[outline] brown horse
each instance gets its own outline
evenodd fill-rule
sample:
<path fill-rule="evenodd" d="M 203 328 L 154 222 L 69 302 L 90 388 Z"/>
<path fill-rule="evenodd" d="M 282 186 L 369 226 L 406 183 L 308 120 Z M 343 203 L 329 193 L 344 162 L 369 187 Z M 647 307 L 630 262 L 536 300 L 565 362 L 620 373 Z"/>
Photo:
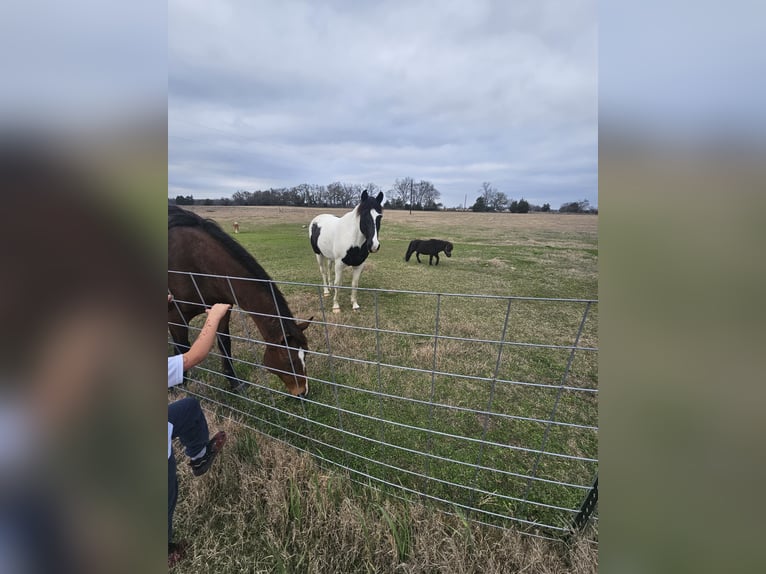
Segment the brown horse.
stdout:
<path fill-rule="evenodd" d="M 267 273 L 245 249 L 214 222 L 178 207 L 168 205 L 168 287 L 174 301 L 169 304 L 169 330 L 179 353 L 189 349 L 188 324 L 192 318 L 203 313 L 206 307 L 216 303 L 227 303 L 238 306 L 252 317 L 266 345 L 262 365 L 282 379 L 291 395 L 303 397 L 309 393 L 305 365 L 305 351 L 308 347 L 304 332 L 310 322 L 298 323 L 293 316 L 284 297 Z M 223 372 L 233 389 L 239 388 L 240 383 L 235 374 L 231 358 L 231 340 L 229 332 L 229 313 L 219 324 L 218 343 L 222 356 Z"/>

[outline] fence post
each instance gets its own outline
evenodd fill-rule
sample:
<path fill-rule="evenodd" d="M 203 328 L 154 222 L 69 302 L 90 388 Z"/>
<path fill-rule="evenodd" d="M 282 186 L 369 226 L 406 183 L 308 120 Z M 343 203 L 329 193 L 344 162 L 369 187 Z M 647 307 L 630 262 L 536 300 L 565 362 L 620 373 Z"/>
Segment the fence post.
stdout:
<path fill-rule="evenodd" d="M 598 500 L 598 475 L 597 475 L 591 488 L 581 504 L 580 510 L 573 520 L 572 527 L 572 531 L 581 531 L 588 522 L 596 507 Z"/>

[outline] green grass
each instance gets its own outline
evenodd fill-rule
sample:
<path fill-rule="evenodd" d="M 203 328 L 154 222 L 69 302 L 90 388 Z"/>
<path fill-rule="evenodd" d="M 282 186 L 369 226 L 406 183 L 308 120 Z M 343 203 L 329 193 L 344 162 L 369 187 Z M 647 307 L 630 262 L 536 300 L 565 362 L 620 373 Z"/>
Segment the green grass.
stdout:
<path fill-rule="evenodd" d="M 247 421 L 261 430 L 343 466 L 440 498 L 495 513 L 563 527 L 572 514 L 501 498 L 498 494 L 576 509 L 585 491 L 465 466 L 462 462 L 528 475 L 537 464 L 537 477 L 589 486 L 597 469 L 594 463 L 538 456 L 532 453 L 425 433 L 407 427 L 415 427 L 507 445 L 598 458 L 597 433 L 592 430 L 553 425 L 547 433 L 543 424 L 432 406 L 431 402 L 519 417 L 547 419 L 555 409 L 555 420 L 597 427 L 597 395 L 589 393 L 471 380 L 470 376 L 553 385 L 561 384 L 571 354 L 568 350 L 505 345 L 499 355 L 499 344 L 441 339 L 434 345 L 437 304 L 440 335 L 493 341 L 501 339 L 506 312 L 509 318 L 505 341 L 553 345 L 572 345 L 587 304 L 522 300 L 500 300 L 385 292 L 402 290 L 526 297 L 597 299 L 598 246 L 593 216 L 548 216 L 526 221 L 516 216 L 454 217 L 461 214 L 425 214 L 409 220 L 405 214 L 387 212 L 381 229 L 381 251 L 370 256 L 359 287 L 385 290 L 358 294 L 362 311 L 351 312 L 349 290 L 340 290 L 340 315 L 321 311 L 319 289 L 295 285 L 280 285 L 296 317 L 328 323 L 312 325 L 307 332 L 311 351 L 327 352 L 327 339 L 334 357 L 309 355 L 309 376 L 344 386 L 312 382 L 310 402 L 301 402 L 278 394 L 285 389 L 275 377 L 241 364 L 237 376 L 268 388 L 251 388 L 240 398 L 206 386 L 190 383 L 190 390 L 230 405 L 252 418 Z M 321 276 L 304 227 L 314 214 L 293 213 L 287 220 L 256 216 L 236 237 L 277 281 L 319 284 Z M 456 245 L 451 259 L 442 255 L 439 266 L 403 260 L 410 238 L 448 238 Z M 565 381 L 569 387 L 598 387 L 597 354 L 580 350 L 573 358 Z M 592 304 L 578 345 L 598 348 L 598 305 Z M 255 345 L 235 342 L 234 356 L 257 363 L 263 351 Z M 406 558 L 409 538 L 391 524 L 397 556 Z M 447 376 L 377 366 L 377 362 L 459 374 Z M 352 330 L 351 326 L 420 333 L 423 337 Z M 232 319 L 232 333 L 244 336 L 248 327 L 239 315 Z M 207 386 L 229 388 L 219 376 L 204 376 Z M 403 449 L 427 452 L 450 461 L 424 457 Z M 491 494 L 476 493 L 447 483 L 476 487 Z M 475 513 L 470 517 L 493 523 L 492 515 Z M 217 371 L 219 362 L 211 356 L 204 366 Z M 374 363 L 365 364 L 338 359 L 338 355 Z M 364 391 L 387 394 L 402 398 L 383 398 Z M 291 499 L 288 505 L 292 512 L 302 511 Z M 349 270 L 345 271 L 343 285 L 351 283 Z M 332 302 L 325 296 L 323 310 L 328 311 Z M 247 213 L 236 217 L 247 222 Z"/>

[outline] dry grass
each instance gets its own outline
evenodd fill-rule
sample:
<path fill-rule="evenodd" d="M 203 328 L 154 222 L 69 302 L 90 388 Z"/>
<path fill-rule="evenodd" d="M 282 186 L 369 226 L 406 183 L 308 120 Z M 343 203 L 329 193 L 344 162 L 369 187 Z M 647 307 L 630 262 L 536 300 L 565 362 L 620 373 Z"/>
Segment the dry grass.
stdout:
<path fill-rule="evenodd" d="M 246 430 L 229 420 L 208 415 L 211 429 L 226 429 L 230 440 L 209 474 L 195 479 L 179 458 L 180 499 L 176 513 L 176 538 L 190 541 L 187 557 L 175 567 L 174 572 L 213 573 L 272 572 L 338 573 L 381 572 L 424 573 L 444 572 L 455 573 L 597 573 L 598 557 L 596 546 L 581 538 L 567 544 L 530 537 L 511 529 L 500 529 L 473 523 L 460 516 L 444 514 L 417 502 L 386 498 L 373 489 L 360 487 L 340 471 L 320 468 L 311 457 L 270 438 Z"/>

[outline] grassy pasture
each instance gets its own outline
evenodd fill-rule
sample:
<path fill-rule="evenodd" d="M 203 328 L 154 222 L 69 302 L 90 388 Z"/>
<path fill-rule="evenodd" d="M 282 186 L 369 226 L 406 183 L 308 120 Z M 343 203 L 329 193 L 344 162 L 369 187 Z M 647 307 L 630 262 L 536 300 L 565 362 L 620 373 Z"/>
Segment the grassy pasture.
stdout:
<path fill-rule="evenodd" d="M 572 346 L 587 306 L 586 302 L 515 300 L 395 293 L 388 290 L 546 298 L 597 299 L 597 216 L 548 214 L 413 213 L 385 211 L 380 235 L 382 250 L 370 256 L 359 286 L 382 291 L 359 291 L 360 312 L 350 311 L 349 290 L 340 291 L 341 314 L 330 314 L 331 301 L 316 286 L 280 285 L 296 317 L 317 321 L 309 329 L 309 375 L 314 378 L 309 401 L 300 402 L 282 395 L 282 383 L 249 363 L 258 363 L 262 350 L 245 339 L 258 334 L 241 313 L 232 318 L 232 333 L 244 339 L 233 344 L 239 377 L 254 384 L 239 397 L 226 392 L 217 359 L 211 357 L 194 374 L 188 390 L 234 408 L 220 411 L 330 461 L 353 469 L 352 478 L 365 483 L 363 473 L 441 499 L 476 508 L 470 518 L 498 523 L 497 514 L 552 526 L 565 526 L 573 514 L 551 507 L 578 508 L 585 491 L 525 477 L 532 475 L 554 481 L 588 486 L 596 471 L 595 463 L 510 449 L 506 445 L 597 459 L 596 430 L 545 424 L 529 418 L 596 427 L 598 394 L 557 388 L 565 378 L 567 387 L 595 389 L 598 384 L 597 353 L 527 346 L 528 344 Z M 308 223 L 319 212 L 343 213 L 347 210 L 263 207 L 195 207 L 193 211 L 217 221 L 230 233 L 238 220 L 241 232 L 235 236 L 277 281 L 318 284 L 322 280 L 308 240 Z M 451 259 L 441 255 L 439 266 L 403 260 L 410 239 L 447 238 L 456 245 Z M 591 304 L 577 346 L 598 348 L 598 305 Z M 439 335 L 473 340 L 434 339 L 437 311 Z M 553 387 L 521 386 L 501 381 L 520 381 Z M 411 427 L 430 429 L 444 434 L 434 435 Z M 350 271 L 345 272 L 343 285 L 350 285 Z M 404 370 L 386 365 L 421 369 L 427 372 Z"/>
<path fill-rule="evenodd" d="M 441 573 L 502 574 L 521 571 L 532 574 L 595 574 L 598 570 L 597 546 L 578 536 L 566 544 L 521 535 L 517 529 L 485 527 L 467 520 L 465 514 L 447 515 L 415 499 L 402 500 L 385 495 L 377 489 L 357 486 L 345 474 L 318 466 L 314 458 L 211 413 L 207 416 L 212 429 L 225 429 L 230 439 L 220 457 L 204 477 L 195 479 L 186 464 L 179 464 L 180 495 L 175 522 L 176 539 L 189 540 L 187 555 L 172 571 L 199 574 L 281 573 L 338 574 L 405 572 L 410 574 Z"/>

